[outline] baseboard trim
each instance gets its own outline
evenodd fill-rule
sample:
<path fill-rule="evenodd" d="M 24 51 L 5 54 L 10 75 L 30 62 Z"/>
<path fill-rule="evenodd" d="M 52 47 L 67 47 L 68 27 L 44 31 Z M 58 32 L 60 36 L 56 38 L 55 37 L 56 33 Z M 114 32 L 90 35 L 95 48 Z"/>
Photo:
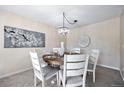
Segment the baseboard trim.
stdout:
<path fill-rule="evenodd" d="M 99 66 L 111 69 L 115 70 L 119 70 L 120 72 L 120 69 L 118 68 L 105 65 L 101 64 L 96 64 Z"/>
<path fill-rule="evenodd" d="M 32 69 L 32 67 L 28 67 L 30 68 L 23 69 L 13 72 L 11 72 L 11 73 L 0 76 L 0 79 L 14 75 L 19 73 L 27 71 Z"/>

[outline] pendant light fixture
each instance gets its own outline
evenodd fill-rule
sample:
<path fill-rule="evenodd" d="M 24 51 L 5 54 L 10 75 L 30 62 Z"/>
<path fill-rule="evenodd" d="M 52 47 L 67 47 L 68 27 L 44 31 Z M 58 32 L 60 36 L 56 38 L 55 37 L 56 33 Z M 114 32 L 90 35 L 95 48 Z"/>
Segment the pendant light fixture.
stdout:
<path fill-rule="evenodd" d="M 64 11 L 63 14 L 63 26 L 58 29 L 58 33 L 63 35 L 66 36 L 69 32 L 70 31 L 68 27 L 65 26 L 65 21 L 69 24 L 73 25 L 74 24 L 78 21 L 76 20 L 75 20 L 71 23 L 67 18 L 65 15 Z"/>

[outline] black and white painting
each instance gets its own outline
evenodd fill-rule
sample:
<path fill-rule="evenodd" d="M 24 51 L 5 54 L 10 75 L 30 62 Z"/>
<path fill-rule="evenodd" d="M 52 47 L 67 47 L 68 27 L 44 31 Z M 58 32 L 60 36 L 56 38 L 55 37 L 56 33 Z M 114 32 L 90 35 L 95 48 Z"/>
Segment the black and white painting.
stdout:
<path fill-rule="evenodd" d="M 30 31 L 18 28 L 8 26 L 4 26 L 4 48 L 26 48 L 41 47 L 45 47 L 45 34 L 43 33 Z"/>

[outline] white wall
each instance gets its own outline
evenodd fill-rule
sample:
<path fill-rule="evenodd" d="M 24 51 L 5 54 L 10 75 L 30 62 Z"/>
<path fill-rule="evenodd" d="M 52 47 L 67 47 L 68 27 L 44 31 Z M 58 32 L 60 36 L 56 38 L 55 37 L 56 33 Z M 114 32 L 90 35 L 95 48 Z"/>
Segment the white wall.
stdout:
<path fill-rule="evenodd" d="M 120 68 L 120 18 L 118 17 L 113 19 L 112 19 L 101 22 L 94 24 L 89 25 L 87 26 L 81 27 L 74 29 L 71 30 L 69 35 L 68 36 L 67 46 L 70 47 L 79 47 L 78 43 L 80 38 L 83 34 L 85 34 L 89 35 L 91 39 L 91 43 L 89 47 L 85 49 L 87 49 L 90 50 L 94 48 L 98 48 L 100 51 L 100 57 L 98 63 L 99 64 L 106 65 L 104 66 L 109 66 L 113 68 L 118 69 Z"/>
<path fill-rule="evenodd" d="M 46 47 L 41 49 L 43 51 L 41 52 L 50 51 L 48 50 L 53 48 L 51 47 L 57 47 L 58 45 L 58 41 L 56 40 L 58 40 L 56 28 L 55 30 L 53 27 L 40 23 L 33 21 L 29 19 L 25 18 L 21 16 L 16 15 L 16 14 L 5 11 L 0 11 L 0 77 L 4 76 L 8 74 L 12 74 L 11 73 L 26 69 L 31 67 L 31 64 L 29 56 L 29 50 L 32 48 L 4 48 L 4 25 L 9 26 L 25 29 L 33 31 L 36 31 L 45 33 L 46 37 Z"/>
<path fill-rule="evenodd" d="M 121 36 L 120 41 L 120 66 L 121 74 L 124 81 L 124 12 L 123 10 L 120 18 L 120 29 L 121 27 L 120 32 L 120 38 Z"/>
<path fill-rule="evenodd" d="M 21 16 L 16 15 L 16 14 L 5 11 L 0 11 L 0 77 L 4 76 L 5 75 L 31 67 L 31 61 L 30 63 L 29 53 L 28 53 L 31 48 L 4 48 L 4 30 L 3 30 L 5 25 L 16 27 L 29 30 L 34 31 L 44 32 L 46 35 L 46 47 L 41 49 L 43 53 L 44 52 L 49 51 L 49 49 L 52 49 L 53 47 L 57 47 L 59 46 L 59 42 L 57 30 L 54 28 L 50 26 L 40 23 L 37 22 L 30 19 L 25 18 Z M 89 35 L 91 39 L 92 40 L 90 46 L 86 49 L 90 50 L 88 49 L 98 48 L 100 51 L 100 57 L 98 63 L 104 65 L 116 68 L 118 69 L 120 66 L 120 17 L 109 20 L 108 20 L 94 24 L 89 25 L 84 27 L 76 28 L 71 30 L 68 36 L 69 37 L 67 40 L 67 46 L 70 47 L 79 47 L 78 43 L 79 41 L 80 36 L 85 33 Z"/>

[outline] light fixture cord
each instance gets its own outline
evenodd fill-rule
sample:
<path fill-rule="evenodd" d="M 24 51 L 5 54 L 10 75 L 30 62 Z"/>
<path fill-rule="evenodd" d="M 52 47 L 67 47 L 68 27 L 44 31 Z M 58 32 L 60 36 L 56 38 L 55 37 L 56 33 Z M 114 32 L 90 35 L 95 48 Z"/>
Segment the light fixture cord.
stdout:
<path fill-rule="evenodd" d="M 72 25 L 76 23 L 74 21 L 73 23 L 69 21 L 67 17 L 66 18 L 64 11 L 63 14 L 63 18 L 64 16 L 63 20 L 65 18 L 68 23 Z"/>
<path fill-rule="evenodd" d="M 63 29 L 64 27 L 64 20 L 65 22 L 64 17 L 65 15 L 63 11 Z"/>

